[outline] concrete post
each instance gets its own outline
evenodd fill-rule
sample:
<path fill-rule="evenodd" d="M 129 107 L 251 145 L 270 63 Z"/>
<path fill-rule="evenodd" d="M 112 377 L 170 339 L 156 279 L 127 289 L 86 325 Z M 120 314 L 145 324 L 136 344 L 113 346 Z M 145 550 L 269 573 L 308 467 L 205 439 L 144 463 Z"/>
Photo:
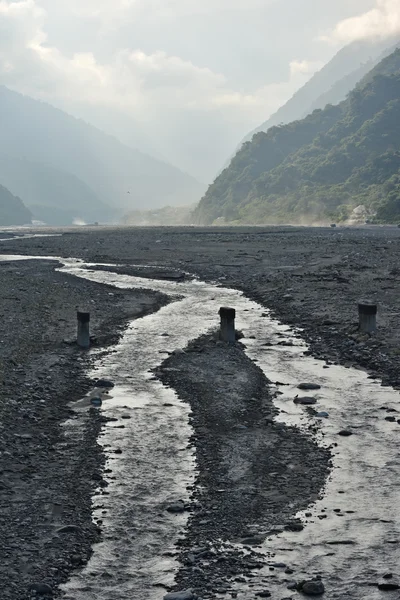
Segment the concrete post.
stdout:
<path fill-rule="evenodd" d="M 220 307 L 219 314 L 221 319 L 220 332 L 220 339 L 225 342 L 231 343 L 235 343 L 236 339 L 235 330 L 235 309 L 226 307 Z"/>
<path fill-rule="evenodd" d="M 372 333 L 376 331 L 376 325 L 377 305 L 370 303 L 358 303 L 359 321 L 359 331 L 363 333 Z"/>
<path fill-rule="evenodd" d="M 78 311 L 77 314 L 78 327 L 77 332 L 77 344 L 82 348 L 90 348 L 90 329 L 89 325 L 90 321 L 90 313 L 86 312 L 82 312 Z"/>

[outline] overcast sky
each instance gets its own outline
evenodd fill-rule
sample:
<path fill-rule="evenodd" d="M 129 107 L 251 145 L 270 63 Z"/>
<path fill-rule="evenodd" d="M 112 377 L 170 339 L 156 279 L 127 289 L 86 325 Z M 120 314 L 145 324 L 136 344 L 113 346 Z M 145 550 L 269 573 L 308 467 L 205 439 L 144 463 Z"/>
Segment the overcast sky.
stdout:
<path fill-rule="evenodd" d="M 16 90 L 47 101 L 95 123 L 146 150 L 161 156 L 208 182 L 245 134 L 263 121 L 274 111 L 342 46 L 355 39 L 400 32 L 400 0 L 13 0 L 0 0 L 0 81 Z"/>

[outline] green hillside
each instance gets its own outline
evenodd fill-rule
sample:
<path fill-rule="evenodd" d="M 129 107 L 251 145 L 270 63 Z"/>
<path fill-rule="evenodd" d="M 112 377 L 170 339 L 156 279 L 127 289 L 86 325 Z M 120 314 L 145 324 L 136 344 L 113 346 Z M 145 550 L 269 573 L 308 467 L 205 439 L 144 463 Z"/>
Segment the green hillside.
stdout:
<path fill-rule="evenodd" d="M 365 208 L 364 212 L 380 222 L 391 222 L 400 219 L 400 50 L 396 50 L 369 73 L 341 104 L 316 111 L 304 119 L 284 126 L 273 127 L 266 133 L 257 133 L 251 142 L 247 142 L 207 191 L 194 213 L 195 222 L 209 224 L 217 221 L 248 223 L 318 222 L 332 219 L 343 220 L 351 217 L 353 209 L 362 204 Z"/>
<path fill-rule="evenodd" d="M 30 211 L 25 207 L 21 199 L 12 195 L 8 189 L 0 185 L 0 226 L 26 225 L 31 223 L 32 215 Z"/>

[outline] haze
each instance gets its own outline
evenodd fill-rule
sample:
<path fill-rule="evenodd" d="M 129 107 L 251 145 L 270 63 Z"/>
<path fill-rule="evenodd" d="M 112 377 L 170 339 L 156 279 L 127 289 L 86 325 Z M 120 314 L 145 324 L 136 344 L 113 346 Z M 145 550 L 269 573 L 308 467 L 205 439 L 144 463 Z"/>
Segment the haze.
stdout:
<path fill-rule="evenodd" d="M 206 0 L 200 3 L 190 0 L 35 0 L 4 1 L 0 2 L 0 60 L 1 82 L 15 90 L 48 102 L 90 122 L 133 146 L 173 164 L 208 184 L 243 136 L 263 121 L 286 100 L 345 44 L 354 39 L 392 34 L 400 30 L 399 0 Z"/>

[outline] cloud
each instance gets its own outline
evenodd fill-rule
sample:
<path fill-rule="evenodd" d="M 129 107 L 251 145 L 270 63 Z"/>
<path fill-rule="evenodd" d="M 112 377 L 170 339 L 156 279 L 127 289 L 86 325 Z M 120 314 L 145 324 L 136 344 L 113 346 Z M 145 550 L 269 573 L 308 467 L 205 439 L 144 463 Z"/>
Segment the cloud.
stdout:
<path fill-rule="evenodd" d="M 49 2 L 45 0 L 22 0 L 14 2 L 0 0 L 0 74 L 1 82 L 18 91 L 53 104 L 77 116 L 93 120 L 94 124 L 113 132 L 113 117 L 106 121 L 104 115 L 108 113 L 121 123 L 125 117 L 132 126 L 136 123 L 152 142 L 157 153 L 205 178 L 225 160 L 242 136 L 265 119 L 283 103 L 320 66 L 317 61 L 293 60 L 278 81 L 247 89 L 217 70 L 163 50 L 150 51 L 141 47 L 117 48 L 110 52 L 98 53 L 92 50 L 68 51 L 57 46 L 57 40 L 48 35 Z M 91 19 L 105 19 L 108 14 L 111 20 L 132 11 L 136 14 L 151 7 L 160 11 L 171 11 L 174 6 L 182 12 L 198 3 L 193 0 L 145 0 L 70 0 L 68 7 Z M 204 0 L 199 10 L 215 11 L 230 7 L 244 7 L 242 0 L 220 0 L 219 4 L 209 0 Z M 266 0 L 248 0 L 253 7 Z M 118 136 L 124 137 L 123 126 L 119 126 Z M 132 134 L 130 143 L 134 144 L 135 138 Z M 95 120 L 95 114 L 103 116 Z"/>
<path fill-rule="evenodd" d="M 321 68 L 325 64 L 321 61 L 294 60 L 291 61 L 289 66 L 290 68 L 290 72 L 292 76 L 301 75 L 312 75 Z"/>
<path fill-rule="evenodd" d="M 396 34 L 400 34 L 400 0 L 376 0 L 376 6 L 373 8 L 357 16 L 345 19 L 339 22 L 332 31 L 322 37 L 325 41 L 342 42 L 348 42 L 361 39 L 383 37 L 388 37 Z"/>

